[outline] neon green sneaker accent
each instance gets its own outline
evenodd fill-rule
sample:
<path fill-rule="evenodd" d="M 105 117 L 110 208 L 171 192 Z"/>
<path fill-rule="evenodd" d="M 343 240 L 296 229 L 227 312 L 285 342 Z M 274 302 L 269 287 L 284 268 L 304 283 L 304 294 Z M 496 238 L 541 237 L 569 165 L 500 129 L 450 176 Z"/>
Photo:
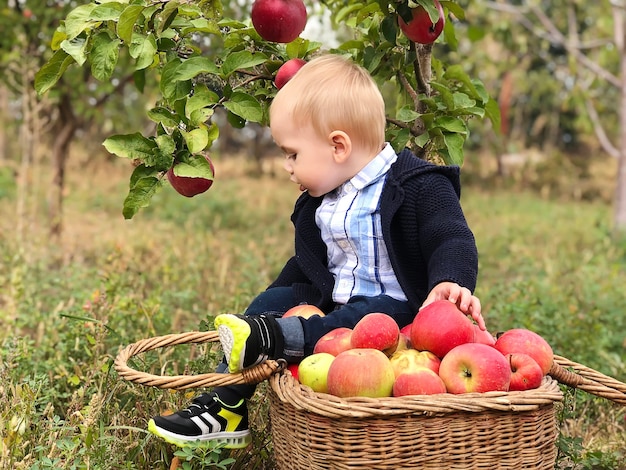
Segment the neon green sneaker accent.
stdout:
<path fill-rule="evenodd" d="M 230 373 L 236 373 L 244 369 L 244 362 L 246 351 L 246 344 L 251 332 L 250 325 L 243 319 L 232 314 L 224 314 L 216 317 L 214 324 L 217 329 L 220 341 L 225 355 Z"/>

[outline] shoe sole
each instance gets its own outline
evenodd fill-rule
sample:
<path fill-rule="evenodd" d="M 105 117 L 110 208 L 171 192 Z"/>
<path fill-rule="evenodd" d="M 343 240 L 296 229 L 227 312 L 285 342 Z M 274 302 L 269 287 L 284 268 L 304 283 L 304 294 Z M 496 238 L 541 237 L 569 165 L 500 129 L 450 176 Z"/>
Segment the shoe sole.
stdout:
<path fill-rule="evenodd" d="M 220 342 L 228 364 L 229 372 L 236 373 L 242 370 L 246 351 L 246 342 L 251 333 L 250 325 L 246 321 L 228 313 L 217 317 L 215 321 Z"/>
<path fill-rule="evenodd" d="M 153 419 L 150 419 L 148 426 L 148 431 L 169 443 L 181 447 L 187 447 L 191 446 L 205 448 L 211 447 L 217 444 L 224 444 L 223 447 L 229 449 L 239 449 L 247 447 L 252 441 L 250 431 L 246 430 L 230 433 L 217 433 L 206 436 L 187 436 L 175 434 L 168 431 L 157 426 Z"/>

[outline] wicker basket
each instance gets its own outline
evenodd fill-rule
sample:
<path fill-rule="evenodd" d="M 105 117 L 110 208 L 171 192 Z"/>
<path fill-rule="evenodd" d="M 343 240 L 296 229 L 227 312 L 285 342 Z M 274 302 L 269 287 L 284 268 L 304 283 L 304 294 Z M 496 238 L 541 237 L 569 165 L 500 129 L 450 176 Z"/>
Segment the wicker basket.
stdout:
<path fill-rule="evenodd" d="M 158 376 L 144 373 L 131 368 L 127 363 L 130 358 L 144 351 L 187 343 L 204 343 L 218 340 L 216 332 L 191 332 L 146 339 L 128 346 L 119 353 L 115 361 L 115 368 L 120 376 L 135 383 L 169 389 L 185 389 L 241 383 L 257 383 L 270 379 L 270 414 L 276 464 L 279 470 L 352 469 L 372 470 L 379 469 L 520 469 L 554 469 L 557 451 L 555 443 L 557 437 L 556 406 L 563 398 L 559 383 L 626 405 L 626 385 L 614 379 L 557 355 L 551 370 L 539 388 L 522 392 L 496 392 L 456 395 L 450 394 L 371 399 L 358 397 L 343 399 L 331 395 L 316 393 L 293 378 L 282 361 L 269 361 L 238 374 L 223 374 L 213 373 L 198 375 Z"/>

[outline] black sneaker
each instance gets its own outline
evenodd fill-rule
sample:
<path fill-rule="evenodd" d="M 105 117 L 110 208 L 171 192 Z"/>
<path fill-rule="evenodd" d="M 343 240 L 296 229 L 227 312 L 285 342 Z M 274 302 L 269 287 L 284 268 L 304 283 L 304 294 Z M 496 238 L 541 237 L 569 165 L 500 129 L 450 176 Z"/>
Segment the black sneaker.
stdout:
<path fill-rule="evenodd" d="M 223 314 L 216 317 L 214 323 L 231 373 L 235 373 L 258 364 L 268 359 L 276 359 L 278 353 L 282 352 L 283 346 L 283 339 L 281 330 L 275 318 L 270 315 L 248 316 L 229 314 Z"/>
<path fill-rule="evenodd" d="M 148 422 L 148 431 L 172 444 L 182 447 L 188 446 L 193 443 L 223 443 L 225 448 L 233 449 L 244 448 L 251 443 L 251 436 L 248 424 L 248 415 L 245 399 L 241 399 L 233 406 L 225 404 L 214 392 L 203 394 L 193 400 L 192 404 L 188 408 L 167 416 L 156 416 Z"/>

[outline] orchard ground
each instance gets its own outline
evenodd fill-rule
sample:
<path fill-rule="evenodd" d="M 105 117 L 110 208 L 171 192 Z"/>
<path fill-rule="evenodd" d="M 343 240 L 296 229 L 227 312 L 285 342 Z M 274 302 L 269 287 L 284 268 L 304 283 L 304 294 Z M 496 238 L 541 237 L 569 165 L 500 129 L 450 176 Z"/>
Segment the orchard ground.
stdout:
<path fill-rule="evenodd" d="M 240 312 L 274 277 L 292 251 L 292 227 L 288 219 L 299 190 L 280 170 L 275 178 L 256 174 L 256 169 L 239 159 L 214 158 L 217 179 L 209 191 L 188 200 L 167 186 L 129 222 L 120 215 L 131 169 L 128 161 L 76 155 L 71 163 L 65 201 L 64 234 L 59 246 L 51 243 L 46 231 L 46 196 L 51 174 L 43 167 L 32 168 L 29 191 L 21 195 L 3 179 L 0 195 L 0 313 L 2 345 L 0 427 L 2 433 L 1 468 L 45 468 L 136 469 L 169 468 L 174 448 L 145 433 L 147 420 L 154 414 L 186 405 L 197 391 L 171 392 L 130 384 L 117 378 L 110 363 L 122 346 L 143 338 L 198 329 L 211 329 L 215 314 Z M 556 353 L 626 382 L 626 316 L 626 245 L 610 240 L 612 208 L 606 203 L 543 199 L 529 192 L 493 190 L 470 173 L 461 198 L 480 251 L 480 276 L 478 290 L 487 324 L 492 333 L 520 326 L 537 332 L 549 341 Z M 626 433 L 625 411 L 605 400 L 567 390 L 566 406 L 560 410 L 560 468 L 623 468 Z M 161 374 L 209 372 L 219 357 L 217 348 L 182 346 L 144 355 L 136 366 Z M 263 383 L 251 409 L 255 451 L 222 452 L 220 458 L 235 457 L 232 469 L 273 469 Z M 190 468 L 201 468 L 198 457 L 189 459 Z"/>

